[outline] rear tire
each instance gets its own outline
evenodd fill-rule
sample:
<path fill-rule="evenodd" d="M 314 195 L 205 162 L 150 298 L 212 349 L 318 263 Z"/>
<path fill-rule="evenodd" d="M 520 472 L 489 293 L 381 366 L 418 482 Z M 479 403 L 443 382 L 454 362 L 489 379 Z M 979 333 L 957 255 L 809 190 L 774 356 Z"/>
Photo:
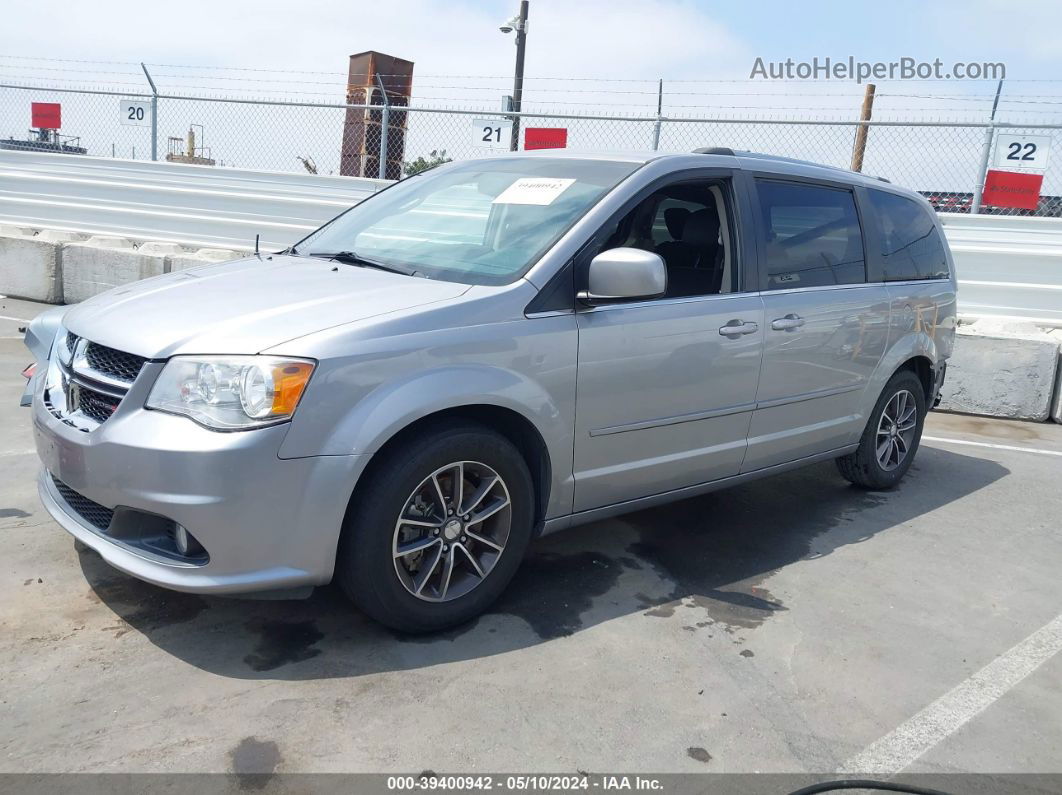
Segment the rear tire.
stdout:
<path fill-rule="evenodd" d="M 883 390 L 868 420 L 857 450 L 836 460 L 837 466 L 842 476 L 852 483 L 863 488 L 880 490 L 894 487 L 909 469 L 919 446 L 926 414 L 926 400 L 922 383 L 915 373 L 909 370 L 902 370 L 893 375 Z"/>
<path fill-rule="evenodd" d="M 511 441 L 482 425 L 462 421 L 427 429 L 384 453 L 359 485 L 347 513 L 336 564 L 338 582 L 354 604 L 378 622 L 402 632 L 418 633 L 442 630 L 479 616 L 497 599 L 517 571 L 531 537 L 533 525 L 534 486 L 525 461 Z"/>

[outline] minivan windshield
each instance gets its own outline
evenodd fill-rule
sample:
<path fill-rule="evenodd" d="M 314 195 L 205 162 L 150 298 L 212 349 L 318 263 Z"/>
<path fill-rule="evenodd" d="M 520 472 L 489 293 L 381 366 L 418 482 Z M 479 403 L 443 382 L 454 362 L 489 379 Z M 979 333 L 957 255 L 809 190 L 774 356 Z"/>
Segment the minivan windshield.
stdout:
<path fill-rule="evenodd" d="M 559 158 L 520 157 L 475 160 L 408 178 L 353 207 L 296 245 L 297 253 L 332 258 L 344 262 L 456 282 L 490 285 L 509 283 L 524 274 L 591 206 L 641 164 L 629 162 Z"/>

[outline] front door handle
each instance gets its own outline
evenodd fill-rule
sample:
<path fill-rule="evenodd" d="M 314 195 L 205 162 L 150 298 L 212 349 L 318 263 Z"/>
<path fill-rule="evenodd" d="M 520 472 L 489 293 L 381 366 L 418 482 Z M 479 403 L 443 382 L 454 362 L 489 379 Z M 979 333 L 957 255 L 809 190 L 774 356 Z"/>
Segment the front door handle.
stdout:
<path fill-rule="evenodd" d="M 732 319 L 718 329 L 719 334 L 728 338 L 735 339 L 742 335 L 755 334 L 759 329 L 758 323 L 747 321 L 739 319 Z"/>
<path fill-rule="evenodd" d="M 772 330 L 788 331 L 792 331 L 801 327 L 806 323 L 805 319 L 795 314 L 791 313 L 781 318 L 774 319 L 771 324 Z"/>

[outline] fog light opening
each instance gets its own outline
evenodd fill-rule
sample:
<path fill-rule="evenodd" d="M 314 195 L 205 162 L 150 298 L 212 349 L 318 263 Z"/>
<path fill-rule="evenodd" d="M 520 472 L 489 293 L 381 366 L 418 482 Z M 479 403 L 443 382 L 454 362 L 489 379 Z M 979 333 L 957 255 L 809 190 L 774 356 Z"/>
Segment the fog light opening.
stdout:
<path fill-rule="evenodd" d="M 177 550 L 180 555 L 187 557 L 195 557 L 199 556 L 204 552 L 204 548 L 186 528 L 179 524 L 175 523 L 174 542 Z"/>

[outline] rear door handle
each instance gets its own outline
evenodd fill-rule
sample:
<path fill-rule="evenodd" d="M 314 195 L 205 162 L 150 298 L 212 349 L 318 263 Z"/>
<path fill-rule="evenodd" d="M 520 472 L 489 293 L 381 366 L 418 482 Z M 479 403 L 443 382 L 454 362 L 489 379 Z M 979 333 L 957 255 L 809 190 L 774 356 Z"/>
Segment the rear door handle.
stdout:
<path fill-rule="evenodd" d="M 795 314 L 790 313 L 781 318 L 774 319 L 771 324 L 772 330 L 790 331 L 795 330 L 801 327 L 806 323 L 805 319 Z"/>
<path fill-rule="evenodd" d="M 735 339 L 742 335 L 755 334 L 759 329 L 758 323 L 747 321 L 739 319 L 732 319 L 718 329 L 719 334 L 728 338 Z"/>

